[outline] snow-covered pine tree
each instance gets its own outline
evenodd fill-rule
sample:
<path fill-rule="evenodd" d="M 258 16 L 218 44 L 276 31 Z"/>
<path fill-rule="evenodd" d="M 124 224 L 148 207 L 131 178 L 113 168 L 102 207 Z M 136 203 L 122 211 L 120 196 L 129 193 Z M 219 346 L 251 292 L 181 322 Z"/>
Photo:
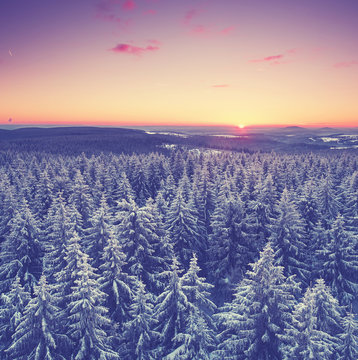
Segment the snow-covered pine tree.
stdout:
<path fill-rule="evenodd" d="M 44 259 L 44 268 L 43 272 L 46 276 L 48 283 L 55 283 L 54 275 L 65 267 L 65 259 L 64 261 L 66 247 L 67 243 L 72 236 L 74 229 L 74 225 L 71 221 L 70 215 L 68 209 L 60 192 L 53 202 L 49 210 L 46 221 L 46 226 L 44 240 L 43 240 L 45 252 Z"/>
<path fill-rule="evenodd" d="M 332 175 L 330 170 L 329 174 L 324 176 L 324 178 L 320 179 L 320 184 L 318 188 L 317 198 L 320 209 L 322 220 L 323 225 L 327 230 L 335 220 L 339 213 L 341 206 L 337 199 L 337 195 L 333 185 Z"/>
<path fill-rule="evenodd" d="M 257 250 L 262 249 L 270 235 L 270 230 L 269 225 L 274 215 L 274 209 L 278 198 L 278 194 L 273 182 L 272 176 L 269 174 L 264 180 L 260 178 L 254 189 L 254 199 L 249 202 L 248 208 L 250 228 L 250 232 L 252 232 Z"/>
<path fill-rule="evenodd" d="M 27 202 L 24 198 L 19 208 L 15 211 L 14 216 L 9 223 L 10 229 L 9 233 L 1 247 L 0 260 L 0 292 L 9 292 L 11 284 L 15 279 L 18 276 L 26 291 L 32 292 L 42 272 L 42 252 L 41 245 L 39 241 L 40 233 L 38 222 L 33 215 Z"/>
<path fill-rule="evenodd" d="M 138 206 L 144 206 L 146 202 L 150 195 L 150 190 L 148 184 L 147 177 L 147 173 L 146 169 L 144 165 L 138 157 L 135 158 L 137 159 L 135 162 L 134 167 L 132 170 L 131 183 L 135 196 L 135 200 Z"/>
<path fill-rule="evenodd" d="M 51 205 L 53 200 L 53 184 L 48 174 L 47 169 L 44 169 L 39 175 L 39 180 L 36 184 L 36 190 L 35 197 L 33 203 L 33 210 L 40 220 L 44 220 Z"/>
<path fill-rule="evenodd" d="M 245 278 L 240 282 L 235 292 L 233 302 L 225 305 L 216 316 L 221 332 L 218 337 L 219 342 L 218 349 L 213 353 L 214 359 L 220 359 L 271 360 L 281 359 L 280 349 L 282 344 L 280 338 L 291 319 L 291 312 L 295 302 L 293 294 L 293 280 L 285 277 L 282 266 L 275 265 L 274 252 L 269 242 L 260 254 L 259 260 L 251 265 L 252 270 L 248 271 Z"/>
<path fill-rule="evenodd" d="M 270 241 L 275 252 L 277 264 L 284 267 L 284 272 L 286 276 L 296 275 L 298 281 L 308 284 L 309 275 L 308 266 L 305 262 L 307 258 L 307 240 L 303 221 L 290 194 L 286 188 L 285 188 L 282 194 L 281 198 L 276 207 L 277 216 L 272 219 L 270 227 L 271 231 Z"/>
<path fill-rule="evenodd" d="M 185 328 L 187 319 L 190 312 L 190 305 L 185 294 L 183 292 L 179 275 L 183 271 L 179 269 L 179 262 L 175 257 L 170 270 L 162 274 L 168 278 L 168 284 L 162 293 L 158 296 L 154 311 L 154 315 L 158 325 L 156 329 L 160 334 L 159 345 L 156 354 L 157 358 L 168 359 L 175 359 L 175 356 L 185 349 Z"/>
<path fill-rule="evenodd" d="M 83 242 L 84 247 L 86 252 L 93 261 L 92 265 L 96 268 L 98 268 L 100 264 L 100 259 L 102 255 L 105 246 L 109 237 L 112 227 L 113 220 L 104 194 L 102 194 L 99 207 L 96 210 L 90 220 L 90 225 L 85 231 Z"/>
<path fill-rule="evenodd" d="M 330 336 L 325 332 L 321 330 L 318 330 L 317 309 L 314 295 L 311 288 L 307 288 L 304 296 L 300 303 L 297 304 L 294 309 L 291 323 L 289 323 L 285 329 L 285 333 L 279 337 L 283 343 L 281 350 L 283 360 L 306 360 L 310 359 L 325 360 L 330 360 L 332 355 L 334 354 L 334 347 L 332 347 Z"/>
<path fill-rule="evenodd" d="M 86 228 L 90 226 L 90 221 L 93 211 L 93 201 L 90 190 L 89 185 L 85 181 L 81 172 L 77 169 L 73 183 L 72 188 L 72 192 L 70 196 L 69 201 L 74 206 L 81 216 L 83 223 L 83 227 Z"/>
<path fill-rule="evenodd" d="M 126 256 L 124 254 L 117 238 L 111 231 L 105 245 L 101 260 L 102 262 L 99 268 L 100 272 L 100 276 L 98 280 L 102 291 L 107 294 L 105 305 L 109 310 L 109 317 L 118 325 L 119 329 L 122 329 L 123 325 L 129 318 L 129 309 L 133 299 L 133 293 L 135 278 L 123 271 L 123 268 L 126 263 L 125 260 Z"/>
<path fill-rule="evenodd" d="M 215 345 L 215 323 L 212 316 L 216 310 L 216 306 L 210 299 L 210 291 L 214 286 L 206 282 L 204 278 L 198 275 L 201 270 L 197 263 L 197 259 L 195 254 L 193 254 L 188 271 L 184 274 L 180 280 L 183 293 L 185 294 L 191 306 L 189 316 L 186 321 L 185 340 L 185 346 L 183 352 L 178 359 L 208 359 L 211 352 Z"/>
<path fill-rule="evenodd" d="M 179 187 L 176 196 L 168 209 L 166 221 L 166 227 L 174 247 L 174 251 L 178 258 L 180 263 L 186 268 L 188 268 L 190 259 L 194 250 L 200 255 L 204 257 L 204 253 L 207 247 L 206 240 L 203 235 L 205 233 L 203 224 L 199 221 L 198 212 L 194 205 L 192 196 L 190 196 L 189 202 L 185 202 L 181 187 Z"/>
<path fill-rule="evenodd" d="M 124 360 L 130 360 L 134 359 L 139 360 L 153 360 L 158 359 L 155 353 L 155 346 L 159 338 L 160 334 L 153 329 L 156 327 L 156 321 L 153 315 L 153 305 L 150 300 L 151 296 L 146 292 L 144 283 L 140 280 L 136 280 L 135 288 L 136 288 L 133 302 L 130 308 L 130 313 L 131 319 L 125 324 L 122 344 L 119 349 L 120 358 Z"/>
<path fill-rule="evenodd" d="M 21 360 L 25 359 L 30 360 L 55 360 L 66 359 L 60 353 L 61 346 L 66 345 L 66 337 L 56 332 L 56 314 L 58 310 L 54 303 L 54 300 L 51 294 L 50 286 L 47 283 L 45 276 L 41 276 L 39 282 L 34 291 L 34 296 L 27 305 L 14 334 L 12 343 L 6 351 L 10 360 Z"/>
<path fill-rule="evenodd" d="M 195 207 L 197 208 L 200 221 L 204 224 L 207 233 L 210 227 L 211 216 L 213 212 L 215 207 L 215 203 L 214 188 L 206 162 L 202 168 L 197 169 L 194 174 L 193 185 L 193 192 Z"/>
<path fill-rule="evenodd" d="M 222 304 L 224 301 L 228 301 L 231 294 L 233 284 L 241 280 L 247 269 L 248 263 L 254 260 L 254 249 L 252 249 L 249 242 L 250 238 L 246 231 L 246 220 L 244 206 L 239 196 L 231 192 L 228 188 L 227 184 L 224 183 L 219 193 L 216 206 L 211 218 L 211 226 L 212 232 L 209 237 L 208 260 L 206 267 L 209 279 L 215 286 L 215 292 L 220 298 L 216 299 Z"/>
<path fill-rule="evenodd" d="M 112 324 L 110 320 L 107 316 L 108 309 L 104 305 L 106 295 L 100 290 L 100 286 L 97 280 L 98 275 L 96 275 L 93 268 L 89 263 L 88 255 L 78 251 L 77 271 L 72 274 L 74 285 L 71 290 L 70 300 L 67 306 L 67 311 L 68 315 L 67 320 L 68 337 L 72 340 L 73 344 L 71 359 L 82 360 L 106 360 L 119 359 L 118 354 L 112 350 L 112 345 L 113 338 L 112 333 Z"/>
<path fill-rule="evenodd" d="M 358 359 L 358 323 L 356 317 L 353 313 L 348 313 L 342 320 L 343 331 L 340 335 L 341 343 L 338 350 L 338 360 L 354 360 Z"/>
<path fill-rule="evenodd" d="M 126 264 L 123 269 L 131 275 L 141 278 L 150 292 L 156 291 L 158 287 L 158 280 L 159 272 L 163 267 L 163 261 L 166 261 L 165 257 L 162 259 L 163 254 L 158 254 L 155 248 L 161 240 L 160 238 L 161 232 L 160 225 L 154 215 L 153 208 L 150 206 L 151 202 L 148 203 L 148 206 L 140 207 L 132 200 L 128 202 L 123 201 L 121 205 L 122 210 L 117 214 L 116 221 L 118 224 L 118 238 L 123 248 L 123 251 L 126 255 Z"/>
<path fill-rule="evenodd" d="M 350 305 L 351 303 L 356 297 L 358 293 L 358 252 L 355 246 L 357 243 L 357 236 L 346 229 L 343 217 L 339 215 L 332 225 L 332 227 L 328 232 L 328 236 L 329 240 L 327 244 L 324 244 L 324 248 L 319 252 L 323 257 L 324 261 L 321 273 L 327 284 L 331 287 L 333 295 L 339 300 L 342 305 Z"/>
<path fill-rule="evenodd" d="M 341 325 L 342 317 L 344 310 L 339 304 L 337 299 L 331 295 L 331 289 L 326 285 L 324 280 L 320 278 L 316 280 L 316 282 L 312 290 L 312 295 L 314 299 L 316 307 L 317 326 L 318 330 L 322 330 L 334 338 L 342 331 Z"/>
<path fill-rule="evenodd" d="M 1 295 L 0 302 L 0 358 L 5 359 L 6 357 L 4 351 L 10 346 L 11 342 L 12 335 L 14 334 L 16 328 L 19 323 L 24 312 L 25 308 L 27 304 L 30 299 L 30 295 L 21 285 L 19 277 L 16 277 L 14 282 L 12 283 L 11 290 L 7 293 Z"/>

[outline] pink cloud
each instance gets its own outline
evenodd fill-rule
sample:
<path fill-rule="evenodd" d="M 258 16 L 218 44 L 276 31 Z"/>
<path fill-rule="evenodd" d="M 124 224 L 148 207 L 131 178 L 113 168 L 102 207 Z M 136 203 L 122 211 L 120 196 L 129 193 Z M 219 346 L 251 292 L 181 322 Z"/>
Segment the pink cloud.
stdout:
<path fill-rule="evenodd" d="M 153 15 L 157 14 L 157 11 L 153 9 L 148 9 L 150 10 L 147 10 L 143 13 L 146 15 Z"/>
<path fill-rule="evenodd" d="M 119 44 L 113 48 L 112 48 L 108 50 L 117 53 L 127 54 L 139 56 L 147 52 L 151 52 L 159 50 L 159 46 L 155 46 L 149 45 L 145 47 L 140 47 L 127 44 Z"/>
<path fill-rule="evenodd" d="M 334 67 L 337 68 L 346 68 L 354 66 L 357 66 L 358 65 L 358 61 L 350 61 L 346 62 L 339 62 L 334 64 Z"/>
<path fill-rule="evenodd" d="M 149 43 L 154 45 L 159 46 L 162 44 L 159 40 L 153 39 L 149 39 L 148 41 Z"/>
<path fill-rule="evenodd" d="M 197 35 L 201 35 L 208 34 L 210 32 L 208 27 L 207 27 L 203 25 L 197 25 L 193 27 L 192 26 L 191 33 Z"/>
<path fill-rule="evenodd" d="M 190 24 L 193 18 L 197 17 L 197 16 L 202 12 L 196 9 L 192 9 L 188 11 L 187 11 L 184 17 L 184 24 Z"/>
<path fill-rule="evenodd" d="M 225 88 L 229 87 L 229 84 L 219 84 L 215 85 L 212 85 L 213 88 Z"/>
<path fill-rule="evenodd" d="M 233 26 L 229 26 L 229 27 L 222 29 L 220 32 L 221 35 L 227 35 L 231 33 L 235 30 L 235 27 Z"/>
<path fill-rule="evenodd" d="M 128 0 L 122 5 L 122 9 L 128 11 L 134 10 L 137 6 L 135 2 L 133 1 L 135 0 Z"/>
<path fill-rule="evenodd" d="M 116 15 L 115 12 L 115 7 L 119 2 L 119 0 L 102 0 L 96 4 L 96 17 L 101 20 L 109 22 L 121 23 L 121 18 Z"/>
<path fill-rule="evenodd" d="M 282 54 L 278 55 L 277 55 L 265 57 L 261 59 L 256 59 L 249 61 L 253 63 L 263 62 L 267 62 L 276 61 L 276 62 L 284 57 L 284 55 Z"/>
<path fill-rule="evenodd" d="M 121 18 L 113 14 L 107 13 L 109 14 L 103 13 L 98 13 L 97 16 L 97 18 L 102 20 L 110 22 L 121 23 Z"/>

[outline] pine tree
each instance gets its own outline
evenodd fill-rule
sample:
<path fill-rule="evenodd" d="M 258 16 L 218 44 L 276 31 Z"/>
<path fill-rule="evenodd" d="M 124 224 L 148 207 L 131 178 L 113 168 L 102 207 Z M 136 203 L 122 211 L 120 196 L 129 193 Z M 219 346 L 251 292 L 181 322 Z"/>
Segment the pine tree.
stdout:
<path fill-rule="evenodd" d="M 98 275 L 95 274 L 93 269 L 88 262 L 89 258 L 86 254 L 79 252 L 79 256 L 77 265 L 78 271 L 72 274 L 74 284 L 68 305 L 68 318 L 67 322 L 68 334 L 74 345 L 72 352 L 72 358 L 78 360 L 96 360 L 101 359 L 106 360 L 119 359 L 118 355 L 111 349 L 111 331 L 112 325 L 110 320 L 106 315 L 108 311 L 103 305 L 105 300 L 105 295 L 100 289 L 97 279 Z"/>
<path fill-rule="evenodd" d="M 323 256 L 324 260 L 323 268 L 321 274 L 331 288 L 334 296 L 344 305 L 349 305 L 358 293 L 358 254 L 354 246 L 357 242 L 357 236 L 346 230 L 344 221 L 342 216 L 338 216 L 332 225 L 332 227 L 328 232 L 329 241 L 319 253 Z"/>
<path fill-rule="evenodd" d="M 284 345 L 282 347 L 283 360 L 292 360 L 290 359 L 301 360 L 315 359 L 320 360 L 329 360 L 334 353 L 334 349 L 330 343 L 330 336 L 325 332 L 318 329 L 317 312 L 315 297 L 311 288 L 308 288 L 301 302 L 296 305 L 293 312 L 292 322 L 286 327 L 284 335 L 280 337 L 282 340 Z"/>
<path fill-rule="evenodd" d="M 233 302 L 225 305 L 216 316 L 221 329 L 218 350 L 214 352 L 214 359 L 239 359 L 252 360 L 281 359 L 280 350 L 282 343 L 280 339 L 284 329 L 288 327 L 291 317 L 291 313 L 294 303 L 293 289 L 294 283 L 291 279 L 287 279 L 283 273 L 283 267 L 275 265 L 274 252 L 269 242 L 260 254 L 259 260 L 251 265 L 252 270 L 248 271 L 245 278 L 239 284 L 235 292 Z"/>
<path fill-rule="evenodd" d="M 314 299 L 316 308 L 317 326 L 318 330 L 321 330 L 332 336 L 332 338 L 336 337 L 341 331 L 341 323 L 342 319 L 343 309 L 339 304 L 337 299 L 332 296 L 330 288 L 326 285 L 324 279 L 317 279 L 315 285 L 312 290 L 312 295 Z"/>
<path fill-rule="evenodd" d="M 140 207 L 132 200 L 129 202 L 123 202 L 121 206 L 123 210 L 117 214 L 118 230 L 118 237 L 123 247 L 123 250 L 126 255 L 126 264 L 123 269 L 131 275 L 141 278 L 151 292 L 158 290 L 158 280 L 159 272 L 162 268 L 162 264 L 165 259 L 162 259 L 155 249 L 156 245 L 161 241 L 160 236 L 160 228 L 154 216 L 153 209 L 149 206 Z"/>
<path fill-rule="evenodd" d="M 337 195 L 334 189 L 331 173 L 327 175 L 320 181 L 320 185 L 318 189 L 318 201 L 320 208 L 320 210 L 322 217 L 323 224 L 326 229 L 330 227 L 329 226 L 337 217 L 340 210 L 341 205 L 337 199 Z"/>
<path fill-rule="evenodd" d="M 46 222 L 46 234 L 44 240 L 44 247 L 45 251 L 44 262 L 44 273 L 49 283 L 54 283 L 55 279 L 54 278 L 55 274 L 62 270 L 65 265 L 64 256 L 65 258 L 65 251 L 67 243 L 73 234 L 74 228 L 74 224 L 71 222 L 70 215 L 61 193 L 59 193 L 57 198 L 53 202 L 48 214 Z"/>
<path fill-rule="evenodd" d="M 302 219 L 287 189 L 284 189 L 280 200 L 276 207 L 277 217 L 272 219 L 270 240 L 274 249 L 278 264 L 284 267 L 284 271 L 286 276 L 296 275 L 298 280 L 307 284 L 307 280 L 309 277 L 308 267 L 304 262 L 307 257 L 307 252 L 306 235 Z"/>
<path fill-rule="evenodd" d="M 203 226 L 205 225 L 200 223 L 198 217 L 198 213 L 194 206 L 192 198 L 191 196 L 189 202 L 185 202 L 181 187 L 178 189 L 177 194 L 170 207 L 167 213 L 166 224 L 166 228 L 173 244 L 175 254 L 178 256 L 180 263 L 182 263 L 185 268 L 188 268 L 190 259 L 193 251 L 197 251 L 199 255 L 203 255 L 207 246 L 205 240 L 202 235 L 204 233 Z"/>
<path fill-rule="evenodd" d="M 2 245 L 0 257 L 0 289 L 3 293 L 9 291 L 11 284 L 17 276 L 24 286 L 26 291 L 32 292 L 34 286 L 37 282 L 41 274 L 42 268 L 42 252 L 41 245 L 39 241 L 40 231 L 36 220 L 30 210 L 26 200 L 23 200 L 21 206 L 15 213 L 10 223 L 10 231 L 5 241 Z"/>
<path fill-rule="evenodd" d="M 185 347 L 179 358 L 182 359 L 209 359 L 209 355 L 215 344 L 215 339 L 214 332 L 216 329 L 212 316 L 216 309 L 216 305 L 209 299 L 210 291 L 214 286 L 204 281 L 206 279 L 197 275 L 201 270 L 197 263 L 196 255 L 194 254 L 190 262 L 190 266 L 187 272 L 182 276 L 181 281 L 182 290 L 190 304 L 190 313 L 185 326 Z"/>
<path fill-rule="evenodd" d="M 88 255 L 94 260 L 92 265 L 96 268 L 98 268 L 105 244 L 106 244 L 112 227 L 112 219 L 109 208 L 107 204 L 106 199 L 104 194 L 102 194 L 99 207 L 94 213 L 90 220 L 90 225 L 85 231 L 84 246 Z"/>
<path fill-rule="evenodd" d="M 24 313 L 25 308 L 30 299 L 30 295 L 22 286 L 18 277 L 17 276 L 12 284 L 10 292 L 6 294 L 1 294 L 0 311 L 0 358 L 6 358 L 4 351 L 6 349 L 10 346 L 11 342 L 11 338 L 14 333 L 16 328 L 19 323 L 21 318 Z"/>
<path fill-rule="evenodd" d="M 243 204 L 239 196 L 232 194 L 224 185 L 219 194 L 217 204 L 211 219 L 211 223 L 212 233 L 209 238 L 208 258 L 207 269 L 210 280 L 215 286 L 216 292 L 220 297 L 219 304 L 224 301 L 228 301 L 231 294 L 231 286 L 241 280 L 247 269 L 248 263 L 253 260 L 253 251 L 249 242 L 250 238 L 246 231 L 246 219 Z"/>
<path fill-rule="evenodd" d="M 83 223 L 83 227 L 85 228 L 89 227 L 90 223 L 89 222 L 92 215 L 93 209 L 93 202 L 88 184 L 85 181 L 80 171 L 78 170 L 73 181 L 72 192 L 70 196 L 69 202 L 74 206 L 81 216 Z"/>
<path fill-rule="evenodd" d="M 129 308 L 132 302 L 135 278 L 122 270 L 126 263 L 124 254 L 117 238 L 111 233 L 110 233 L 105 245 L 101 261 L 100 270 L 101 274 L 98 280 L 102 291 L 107 294 L 105 305 L 109 310 L 109 315 L 111 319 L 117 323 L 120 329 L 129 318 Z"/>
<path fill-rule="evenodd" d="M 60 353 L 60 344 L 65 343 L 66 337 L 56 334 L 56 315 L 57 309 L 54 302 L 49 285 L 47 284 L 45 276 L 41 276 L 38 286 L 35 286 L 34 297 L 27 305 L 19 323 L 16 328 L 12 343 L 6 351 L 9 357 L 14 360 L 18 359 L 39 360 L 49 360 L 66 359 Z"/>
<path fill-rule="evenodd" d="M 151 296 L 146 292 L 144 283 L 137 279 L 136 285 L 136 289 L 133 304 L 131 305 L 130 312 L 131 319 L 125 325 L 123 338 L 124 342 L 120 351 L 121 359 L 126 359 L 130 360 L 134 359 L 141 360 L 153 360 L 157 358 L 153 352 L 153 345 L 155 345 L 159 337 L 159 333 L 154 330 L 156 323 L 156 321 L 153 316 L 153 306 L 150 301 Z"/>
<path fill-rule="evenodd" d="M 42 221 L 46 216 L 47 212 L 51 205 L 53 200 L 53 185 L 51 179 L 49 178 L 47 170 L 45 168 L 40 174 L 39 180 L 36 185 L 36 191 L 35 198 L 33 203 L 35 212 Z"/>
<path fill-rule="evenodd" d="M 180 280 L 180 274 L 179 263 L 175 257 L 172 264 L 171 269 L 162 275 L 168 277 L 168 284 L 162 293 L 158 297 L 154 312 L 155 319 L 157 320 L 158 326 L 156 330 L 160 333 L 159 346 L 157 354 L 157 358 L 165 358 L 166 356 L 174 358 L 174 355 L 184 349 L 184 340 L 185 328 L 190 306 L 186 296 L 183 292 Z"/>
<path fill-rule="evenodd" d="M 273 182 L 272 176 L 269 174 L 264 180 L 260 179 L 260 181 L 256 184 L 254 192 L 254 199 L 250 201 L 248 210 L 250 214 L 249 219 L 251 226 L 250 230 L 254 233 L 255 245 L 260 250 L 265 244 L 270 235 L 270 230 L 269 225 L 274 215 L 274 211 L 278 196 L 276 188 Z"/>
<path fill-rule="evenodd" d="M 341 344 L 339 348 L 338 356 L 337 360 L 354 360 L 358 359 L 358 323 L 354 314 L 349 312 L 342 320 L 343 333 L 340 334 Z"/>

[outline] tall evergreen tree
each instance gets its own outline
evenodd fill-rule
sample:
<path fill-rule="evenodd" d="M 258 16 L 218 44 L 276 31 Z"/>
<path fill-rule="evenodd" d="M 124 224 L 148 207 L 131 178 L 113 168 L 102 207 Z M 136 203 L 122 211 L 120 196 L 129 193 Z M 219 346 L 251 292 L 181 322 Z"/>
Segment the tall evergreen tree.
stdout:
<path fill-rule="evenodd" d="M 214 286 L 204 281 L 206 279 L 197 275 L 201 270 L 197 263 L 196 255 L 194 254 L 190 262 L 190 266 L 187 272 L 182 276 L 181 281 L 182 290 L 190 304 L 190 313 L 185 326 L 185 347 L 179 358 L 182 359 L 209 359 L 209 355 L 215 344 L 215 332 L 216 328 L 212 316 L 216 309 L 216 305 L 209 299 L 210 295 L 210 291 Z"/>
<path fill-rule="evenodd" d="M 324 262 L 321 274 L 331 288 L 334 296 L 344 305 L 350 305 L 353 300 L 358 295 L 358 252 L 354 246 L 357 242 L 357 236 L 346 230 L 344 221 L 342 216 L 338 216 L 332 225 L 332 227 L 328 232 L 329 241 L 320 252 L 324 258 Z"/>
<path fill-rule="evenodd" d="M 158 323 L 157 331 L 160 333 L 159 345 L 157 354 L 157 358 L 163 358 L 172 356 L 174 359 L 176 354 L 184 349 L 185 335 L 184 337 L 186 321 L 190 312 L 189 309 L 190 305 L 185 294 L 183 292 L 180 280 L 180 274 L 179 263 L 175 257 L 170 271 L 165 272 L 164 276 L 168 277 L 168 284 L 162 293 L 158 296 L 156 305 L 154 311 L 154 315 Z"/>
<path fill-rule="evenodd" d="M 112 222 L 113 222 L 107 202 L 104 194 L 102 194 L 99 207 L 97 209 L 94 213 L 90 220 L 90 226 L 85 230 L 84 245 L 86 252 L 90 257 L 93 261 L 93 265 L 96 269 L 100 264 L 100 259 L 102 255 L 105 246 L 109 237 L 112 227 Z"/>
<path fill-rule="evenodd" d="M 12 284 L 10 292 L 6 294 L 2 294 L 0 301 L 0 358 L 7 358 L 4 352 L 10 345 L 12 336 L 15 332 L 15 330 L 19 323 L 24 312 L 26 306 L 30 299 L 30 295 L 21 285 L 19 277 L 16 277 L 14 282 Z"/>
<path fill-rule="evenodd" d="M 131 319 L 125 325 L 123 338 L 124 342 L 120 349 L 120 353 L 121 359 L 126 359 L 130 360 L 134 359 L 141 360 L 153 360 L 158 358 L 155 353 L 154 345 L 156 344 L 160 334 L 154 330 L 157 322 L 153 316 L 153 306 L 150 300 L 150 295 L 146 292 L 144 283 L 137 279 L 136 285 L 136 289 L 133 304 L 131 305 L 130 312 Z"/>
<path fill-rule="evenodd" d="M 74 205 L 74 206 L 81 216 L 83 223 L 83 227 L 85 228 L 89 227 L 92 214 L 93 210 L 93 201 L 90 190 L 89 185 L 85 181 L 80 171 L 78 170 L 75 175 L 75 177 L 73 181 L 72 192 L 69 199 L 70 203 Z"/>
<path fill-rule="evenodd" d="M 334 353 L 334 348 L 332 347 L 329 335 L 325 332 L 318 329 L 317 313 L 317 309 L 314 295 L 311 288 L 308 288 L 301 302 L 296 305 L 293 312 L 292 322 L 286 327 L 285 332 L 281 337 L 283 344 L 282 348 L 283 360 L 289 360 L 293 359 L 298 360 L 306 360 L 310 359 L 329 360 Z"/>
<path fill-rule="evenodd" d="M 158 277 L 162 267 L 163 260 L 155 250 L 155 245 L 161 241 L 160 236 L 160 228 L 154 216 L 153 209 L 149 206 L 140 207 L 132 200 L 129 202 L 123 202 L 121 206 L 123 210 L 117 214 L 118 230 L 118 237 L 121 243 L 123 250 L 126 255 L 126 264 L 123 269 L 131 275 L 141 278 L 150 291 L 155 291 L 158 287 Z"/>
<path fill-rule="evenodd" d="M 101 359 L 106 360 L 119 359 L 118 354 L 112 350 L 111 339 L 112 324 L 107 315 L 108 310 L 104 307 L 105 295 L 100 289 L 97 279 L 98 275 L 94 274 L 94 270 L 88 262 L 88 255 L 80 252 L 77 265 L 78 269 L 72 276 L 74 284 L 68 305 L 68 318 L 67 322 L 68 334 L 74 345 L 72 351 L 72 358 L 78 360 L 96 360 Z"/>
<path fill-rule="evenodd" d="M 358 323 L 354 314 L 349 312 L 342 320 L 343 332 L 340 334 L 341 344 L 339 348 L 339 353 L 338 360 L 354 360 L 358 359 Z"/>
<path fill-rule="evenodd" d="M 27 291 L 32 292 L 41 274 L 42 268 L 42 251 L 40 241 L 40 232 L 37 220 L 34 217 L 25 199 L 21 205 L 14 215 L 10 223 L 10 231 L 5 241 L 2 245 L 0 257 L 0 289 L 3 293 L 9 291 L 12 282 L 18 277 Z"/>
<path fill-rule="evenodd" d="M 25 359 L 32 360 L 49 360 L 66 359 L 60 353 L 60 345 L 65 343 L 66 337 L 56 334 L 56 315 L 57 309 L 54 302 L 49 285 L 47 284 L 45 276 L 42 276 L 37 286 L 35 286 L 34 297 L 27 305 L 15 332 L 11 346 L 6 351 L 10 359 L 17 360 L 21 360 Z"/>
<path fill-rule="evenodd" d="M 271 235 L 270 240 L 272 244 L 278 264 L 284 267 L 284 271 L 286 276 L 296 275 L 299 281 L 306 283 L 309 277 L 308 267 L 305 263 L 305 259 L 307 258 L 307 240 L 302 219 L 287 189 L 284 189 L 280 200 L 276 207 L 277 217 L 273 219 L 270 227 L 271 229 Z"/>
<path fill-rule="evenodd" d="M 44 247 L 45 251 L 44 262 L 44 273 L 49 283 L 54 283 L 55 279 L 54 278 L 55 274 L 62 270 L 65 265 L 65 259 L 64 261 L 66 247 L 67 243 L 73 234 L 74 228 L 74 223 L 72 223 L 68 209 L 62 197 L 62 193 L 59 193 L 57 198 L 53 202 L 52 206 L 50 207 L 46 221 L 46 227 L 44 239 Z"/>
<path fill-rule="evenodd" d="M 224 185 L 219 194 L 217 203 L 211 219 L 211 224 L 212 232 L 209 238 L 208 258 L 207 269 L 210 281 L 215 285 L 216 292 L 220 297 L 219 302 L 228 301 L 232 291 L 231 286 L 241 280 L 247 269 L 248 263 L 254 259 L 253 250 L 250 245 L 249 240 L 251 239 L 247 233 L 246 224 L 245 212 L 243 204 L 238 195 L 232 193 Z"/>
<path fill-rule="evenodd" d="M 214 352 L 214 359 L 239 359 L 252 360 L 281 359 L 280 349 L 282 344 L 280 337 L 283 333 L 283 329 L 287 328 L 291 318 L 291 312 L 294 305 L 293 284 L 292 279 L 288 279 L 284 276 L 283 267 L 275 265 L 274 252 L 269 242 L 260 254 L 259 260 L 251 265 L 252 270 L 248 271 L 245 277 L 236 289 L 233 302 L 226 304 L 216 316 L 221 329 L 218 350 Z"/>
<path fill-rule="evenodd" d="M 204 256 L 204 252 L 207 246 L 205 240 L 202 235 L 204 232 L 203 228 L 204 224 L 201 224 L 198 217 L 198 213 L 194 206 L 192 196 L 190 196 L 189 202 L 185 202 L 182 190 L 179 186 L 176 196 L 168 210 L 166 221 L 166 227 L 174 247 L 174 251 L 178 258 L 185 268 L 188 268 L 190 259 L 193 251 L 197 251 L 199 254 Z"/>
<path fill-rule="evenodd" d="M 133 293 L 135 278 L 122 270 L 126 263 L 125 260 L 126 256 L 123 252 L 118 240 L 111 231 L 108 238 L 107 237 L 102 257 L 102 263 L 99 268 L 101 276 L 98 280 L 102 291 L 107 294 L 105 305 L 109 310 L 109 315 L 111 319 L 117 323 L 121 330 L 123 325 L 129 318 L 129 309 L 133 299 Z"/>

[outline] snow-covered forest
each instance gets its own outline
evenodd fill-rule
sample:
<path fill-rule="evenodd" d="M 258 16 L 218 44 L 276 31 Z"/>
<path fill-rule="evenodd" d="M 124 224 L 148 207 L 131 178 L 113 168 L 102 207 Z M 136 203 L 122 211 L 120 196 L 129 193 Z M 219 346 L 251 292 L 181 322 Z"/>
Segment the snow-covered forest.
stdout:
<path fill-rule="evenodd" d="M 148 360 L 152 359 L 189 360 L 268 360 L 285 359 L 358 360 L 358 323 L 355 314 L 358 308 L 358 156 L 352 153 L 277 154 L 186 150 L 178 148 L 167 155 L 158 153 L 132 154 L 65 155 L 11 151 L 0 152 L 0 359 Z"/>

